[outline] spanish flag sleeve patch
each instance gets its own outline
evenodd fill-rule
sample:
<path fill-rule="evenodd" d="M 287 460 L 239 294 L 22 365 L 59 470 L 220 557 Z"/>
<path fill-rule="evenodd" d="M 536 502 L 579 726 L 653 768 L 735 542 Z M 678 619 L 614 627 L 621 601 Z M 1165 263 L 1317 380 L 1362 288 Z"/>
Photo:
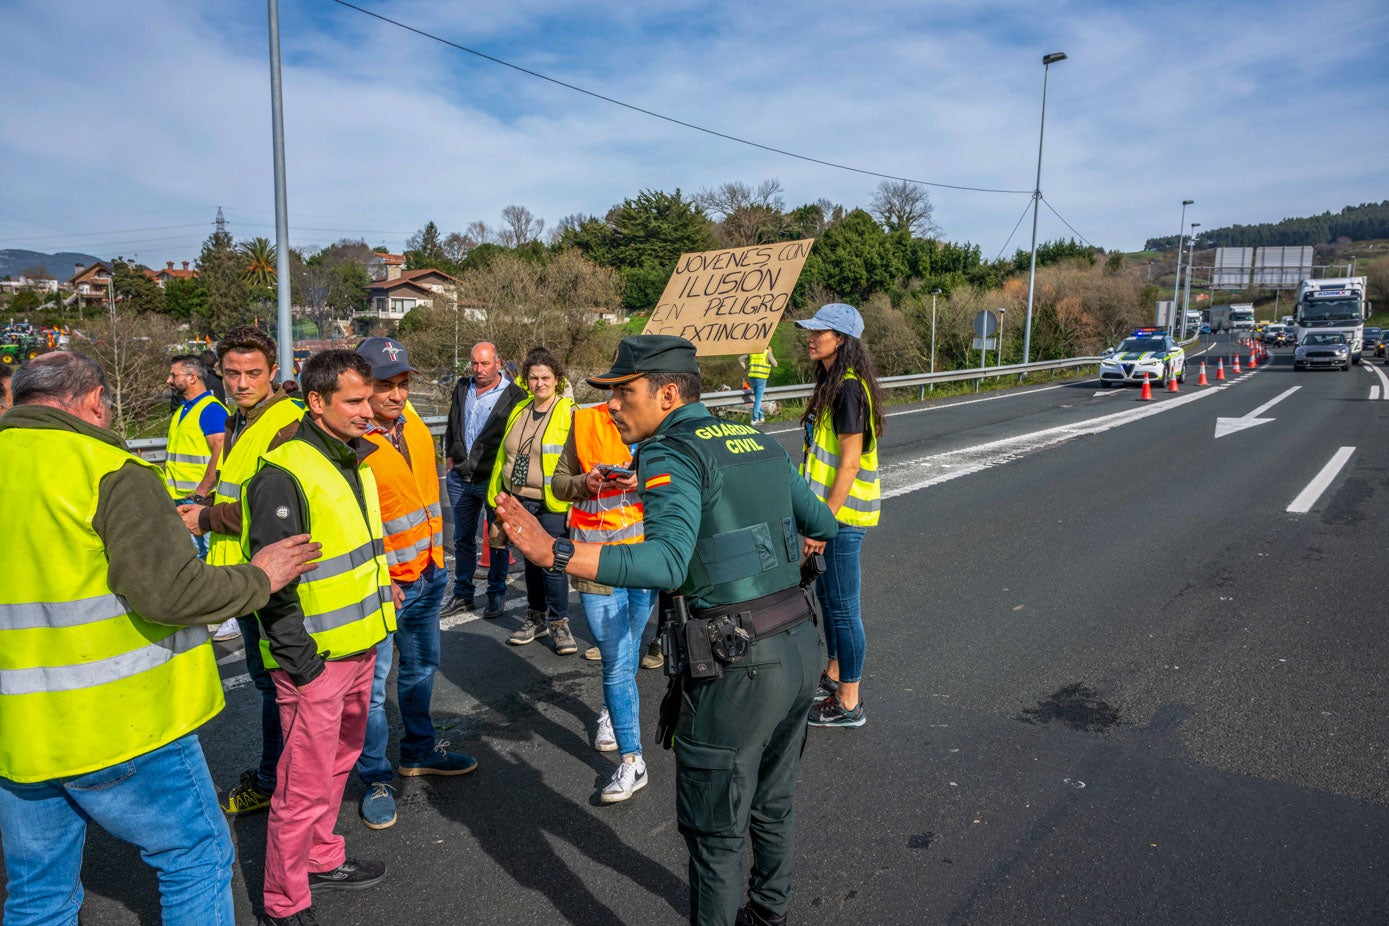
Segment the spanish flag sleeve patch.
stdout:
<path fill-rule="evenodd" d="M 671 480 L 669 473 L 663 473 L 649 478 L 644 482 L 645 489 L 649 490 L 653 488 L 669 484 Z"/>

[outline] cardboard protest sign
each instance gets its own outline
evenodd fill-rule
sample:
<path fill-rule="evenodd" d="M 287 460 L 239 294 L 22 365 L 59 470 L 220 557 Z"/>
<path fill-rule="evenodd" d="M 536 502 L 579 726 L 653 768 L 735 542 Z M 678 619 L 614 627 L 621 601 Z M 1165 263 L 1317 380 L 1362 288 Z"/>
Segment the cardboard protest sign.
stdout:
<path fill-rule="evenodd" d="M 794 289 L 814 239 L 682 254 L 643 333 L 676 335 L 694 342 L 698 355 L 707 356 L 760 352 L 766 348 Z"/>

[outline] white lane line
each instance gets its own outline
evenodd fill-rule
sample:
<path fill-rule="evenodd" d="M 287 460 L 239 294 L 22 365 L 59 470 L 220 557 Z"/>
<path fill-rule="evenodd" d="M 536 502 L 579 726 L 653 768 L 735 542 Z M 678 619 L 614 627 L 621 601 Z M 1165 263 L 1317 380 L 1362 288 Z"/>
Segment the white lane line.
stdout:
<path fill-rule="evenodd" d="M 224 665 L 239 660 L 244 659 L 244 647 L 216 660 L 218 665 Z"/>
<path fill-rule="evenodd" d="M 1310 510 L 1340 472 L 1355 451 L 1356 447 L 1341 447 L 1328 462 L 1286 509 L 1289 513 L 1304 513 Z"/>
<path fill-rule="evenodd" d="M 1063 383 L 1055 385 L 1020 391 L 1009 390 L 999 394 L 976 399 L 952 402 L 885 413 L 885 417 L 892 417 L 952 409 L 968 405 L 1026 396 L 1077 385 L 1076 383 Z M 804 431 L 802 426 L 769 430 L 762 432 L 771 435 Z M 1084 385 L 1084 380 L 1078 385 Z"/>
<path fill-rule="evenodd" d="M 1088 421 L 1056 427 L 889 465 L 883 467 L 883 498 L 891 498 L 907 494 L 1012 461 L 1032 452 L 1054 446 L 1080 436 L 1096 434 L 1176 408 L 1222 391 L 1229 386 L 1218 386 L 1208 390 L 1188 393 L 1175 398 L 1144 404 L 1134 409 L 1101 416 Z"/>
<path fill-rule="evenodd" d="M 1369 363 L 1362 363 L 1362 368 L 1367 370 L 1378 377 L 1382 385 L 1382 389 L 1380 386 L 1372 387 L 1370 398 L 1372 400 L 1378 399 L 1389 400 L 1389 378 L 1382 369 Z"/>
<path fill-rule="evenodd" d="M 230 677 L 223 680 L 223 685 L 224 691 L 231 691 L 243 687 L 251 682 L 251 678 L 249 674 L 243 674 Z"/>

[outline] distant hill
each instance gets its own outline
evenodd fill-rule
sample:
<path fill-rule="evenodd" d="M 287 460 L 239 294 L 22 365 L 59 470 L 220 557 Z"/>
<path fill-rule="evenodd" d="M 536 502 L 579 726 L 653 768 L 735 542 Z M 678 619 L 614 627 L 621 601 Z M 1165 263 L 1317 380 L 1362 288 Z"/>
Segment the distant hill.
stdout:
<path fill-rule="evenodd" d="M 44 266 L 48 275 L 61 281 L 65 281 L 73 277 L 75 265 L 80 264 L 85 268 L 99 259 L 91 255 L 77 252 L 62 252 L 51 254 L 18 249 L 0 250 L 0 278 L 8 277 L 17 278 L 24 270 L 36 266 Z"/>
<path fill-rule="evenodd" d="M 1379 203 L 1370 203 L 1346 207 L 1338 213 L 1326 212 L 1320 215 L 1302 218 L 1287 218 L 1277 223 L 1264 223 L 1253 225 L 1237 225 L 1200 231 L 1200 247 L 1240 247 L 1295 246 L 1330 244 L 1342 238 L 1356 241 L 1389 238 L 1389 200 Z M 1171 250 L 1176 246 L 1177 235 L 1149 239 L 1144 246 L 1149 250 Z"/>

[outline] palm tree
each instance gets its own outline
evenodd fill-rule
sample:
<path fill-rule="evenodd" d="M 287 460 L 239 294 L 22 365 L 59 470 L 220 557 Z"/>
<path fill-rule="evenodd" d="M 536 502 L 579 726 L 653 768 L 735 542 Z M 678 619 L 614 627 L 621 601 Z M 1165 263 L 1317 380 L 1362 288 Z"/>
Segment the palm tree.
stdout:
<path fill-rule="evenodd" d="M 242 260 L 242 276 L 247 285 L 254 288 L 273 288 L 276 280 L 277 255 L 275 246 L 266 238 L 258 237 L 239 245 L 238 250 Z"/>

